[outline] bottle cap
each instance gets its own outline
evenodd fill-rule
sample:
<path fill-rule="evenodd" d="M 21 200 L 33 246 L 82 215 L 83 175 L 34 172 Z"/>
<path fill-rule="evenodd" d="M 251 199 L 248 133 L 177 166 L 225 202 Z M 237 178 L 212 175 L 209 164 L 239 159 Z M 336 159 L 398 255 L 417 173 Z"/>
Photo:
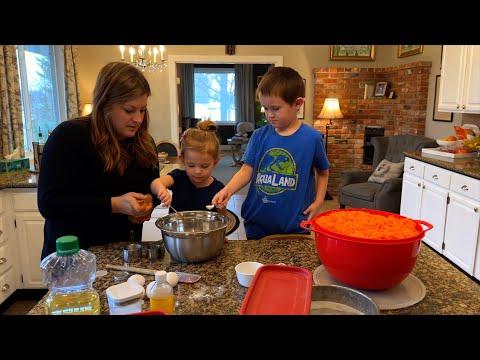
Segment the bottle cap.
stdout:
<path fill-rule="evenodd" d="M 167 275 L 166 271 L 162 271 L 164 270 L 160 271 L 156 271 L 155 274 L 155 281 L 164 282 L 166 281 L 166 275 Z"/>
<path fill-rule="evenodd" d="M 67 256 L 72 255 L 78 252 L 79 250 L 79 241 L 77 236 L 71 235 L 66 235 L 68 236 L 63 236 L 58 238 L 56 241 L 56 252 L 58 256 Z"/>

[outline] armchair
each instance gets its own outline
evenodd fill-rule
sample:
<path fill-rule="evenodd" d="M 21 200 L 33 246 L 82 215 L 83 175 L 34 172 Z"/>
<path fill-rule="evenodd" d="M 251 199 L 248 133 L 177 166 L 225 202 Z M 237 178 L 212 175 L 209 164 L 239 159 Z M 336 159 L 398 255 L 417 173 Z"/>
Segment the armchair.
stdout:
<path fill-rule="evenodd" d="M 425 147 L 437 147 L 435 140 L 423 136 L 407 135 L 398 135 L 386 137 L 376 137 L 372 138 L 372 143 L 374 147 L 373 171 L 348 170 L 341 173 L 341 180 L 338 196 L 341 209 L 347 206 L 357 208 L 366 208 L 398 213 L 400 212 L 400 206 L 402 186 L 402 178 L 387 179 L 383 184 L 366 181 L 369 177 L 383 159 L 393 162 L 403 162 L 405 157 L 404 152 L 420 151 Z"/>

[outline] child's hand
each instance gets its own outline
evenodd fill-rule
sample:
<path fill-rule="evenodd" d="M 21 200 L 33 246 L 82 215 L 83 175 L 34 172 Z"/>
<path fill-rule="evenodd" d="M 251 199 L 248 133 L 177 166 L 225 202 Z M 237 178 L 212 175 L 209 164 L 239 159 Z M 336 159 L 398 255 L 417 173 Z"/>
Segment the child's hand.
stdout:
<path fill-rule="evenodd" d="M 308 220 L 310 220 L 316 216 L 320 211 L 320 209 L 323 203 L 323 199 L 322 201 L 314 201 L 303 213 L 304 215 L 308 215 L 307 221 Z"/>
<path fill-rule="evenodd" d="M 213 198 L 211 204 L 220 209 L 225 208 L 231 196 L 231 193 L 227 190 L 226 186 L 216 194 Z"/>
<path fill-rule="evenodd" d="M 172 199 L 170 191 L 165 187 L 163 185 L 159 190 L 157 194 L 158 199 L 160 199 L 163 207 L 169 207 L 171 203 Z"/>

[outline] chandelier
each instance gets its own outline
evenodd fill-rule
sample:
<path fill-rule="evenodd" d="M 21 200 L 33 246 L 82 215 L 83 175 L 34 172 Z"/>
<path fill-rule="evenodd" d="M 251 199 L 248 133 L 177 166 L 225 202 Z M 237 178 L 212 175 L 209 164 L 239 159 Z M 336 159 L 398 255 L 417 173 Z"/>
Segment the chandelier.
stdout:
<path fill-rule="evenodd" d="M 121 55 L 121 60 L 126 61 L 140 69 L 143 73 L 146 69 L 146 71 L 151 72 L 158 70 L 161 72 L 165 70 L 167 66 L 167 62 L 164 58 L 165 47 L 162 45 L 158 46 L 146 45 L 142 45 L 136 46 L 132 45 L 128 46 L 128 54 L 125 54 L 127 47 L 124 45 L 120 45 L 119 47 Z M 127 55 L 127 58 L 124 56 Z"/>

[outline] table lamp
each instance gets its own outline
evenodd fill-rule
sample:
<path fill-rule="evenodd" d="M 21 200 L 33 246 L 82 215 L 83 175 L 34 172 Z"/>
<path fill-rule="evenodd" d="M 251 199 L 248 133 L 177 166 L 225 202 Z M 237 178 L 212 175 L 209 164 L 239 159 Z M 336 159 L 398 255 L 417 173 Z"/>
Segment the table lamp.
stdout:
<path fill-rule="evenodd" d="M 84 116 L 89 115 L 92 111 L 93 107 L 91 103 L 86 103 L 83 107 L 82 112 L 82 116 Z"/>
<path fill-rule="evenodd" d="M 325 144 L 325 152 L 328 157 L 328 148 L 329 128 L 333 125 L 332 120 L 333 119 L 343 118 L 343 115 L 340 110 L 339 106 L 339 102 L 337 98 L 326 98 L 324 104 L 323 108 L 321 112 L 317 118 L 322 119 L 329 119 L 329 121 L 326 125 Z M 327 191 L 325 196 L 325 200 L 333 200 L 332 196 Z"/>

